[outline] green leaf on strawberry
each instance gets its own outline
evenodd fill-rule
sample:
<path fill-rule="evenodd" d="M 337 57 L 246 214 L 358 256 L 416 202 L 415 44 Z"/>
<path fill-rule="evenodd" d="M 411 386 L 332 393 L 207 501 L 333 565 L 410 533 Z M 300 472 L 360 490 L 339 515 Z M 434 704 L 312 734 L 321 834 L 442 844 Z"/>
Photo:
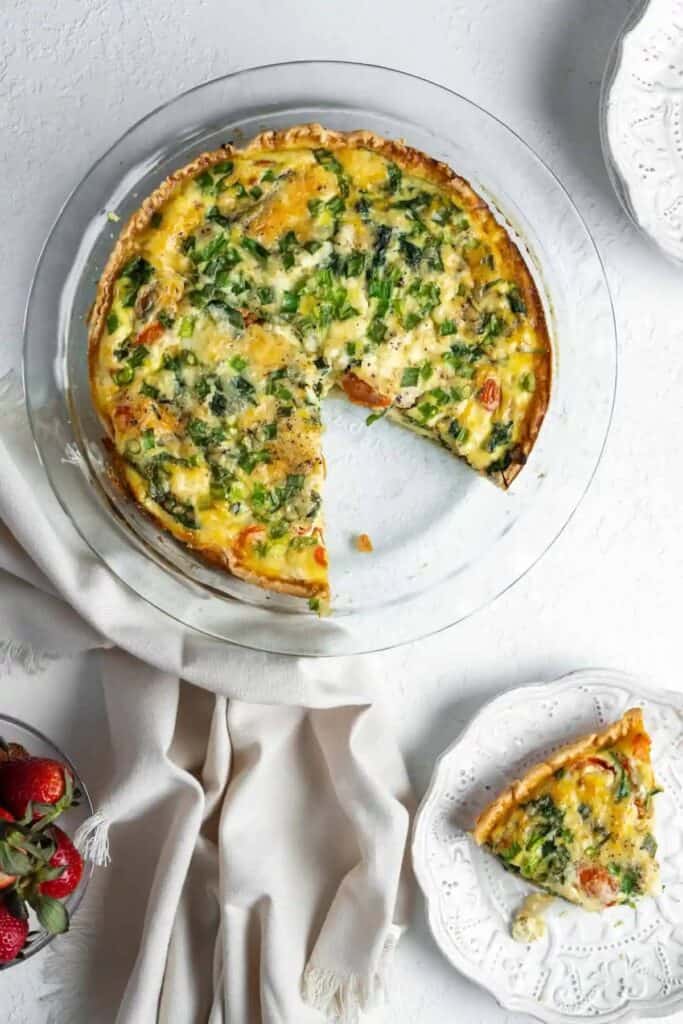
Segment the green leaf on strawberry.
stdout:
<path fill-rule="evenodd" d="M 34 862 L 22 851 L 13 847 L 6 839 L 0 842 L 0 869 L 4 874 L 16 876 L 25 876 L 31 873 L 34 867 Z"/>
<path fill-rule="evenodd" d="M 60 901 L 48 896 L 38 894 L 31 897 L 31 904 L 42 927 L 51 934 L 59 934 L 67 931 L 69 927 L 69 917 L 67 909 Z"/>

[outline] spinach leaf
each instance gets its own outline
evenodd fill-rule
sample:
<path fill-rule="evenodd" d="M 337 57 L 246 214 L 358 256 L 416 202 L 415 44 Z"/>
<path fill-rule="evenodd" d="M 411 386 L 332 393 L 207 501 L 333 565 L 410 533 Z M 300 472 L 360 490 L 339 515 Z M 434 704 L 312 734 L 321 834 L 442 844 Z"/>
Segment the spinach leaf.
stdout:
<path fill-rule="evenodd" d="M 396 193 L 400 188 L 402 180 L 402 173 L 399 167 L 394 162 L 389 162 L 387 169 L 387 177 L 386 190 L 391 194 Z"/>
<path fill-rule="evenodd" d="M 268 251 L 261 243 L 254 239 L 253 239 L 246 236 L 241 239 L 240 244 L 242 248 L 243 248 L 261 261 L 265 261 L 269 255 Z"/>
<path fill-rule="evenodd" d="M 486 450 L 492 453 L 499 447 L 510 443 L 513 426 L 512 421 L 505 423 L 498 421 L 493 423 L 486 445 Z"/>
<path fill-rule="evenodd" d="M 131 259 L 123 268 L 121 272 L 121 277 L 123 281 L 121 296 L 123 307 L 128 308 L 133 306 L 141 287 L 149 282 L 153 274 L 153 267 L 147 260 L 139 256 Z"/>

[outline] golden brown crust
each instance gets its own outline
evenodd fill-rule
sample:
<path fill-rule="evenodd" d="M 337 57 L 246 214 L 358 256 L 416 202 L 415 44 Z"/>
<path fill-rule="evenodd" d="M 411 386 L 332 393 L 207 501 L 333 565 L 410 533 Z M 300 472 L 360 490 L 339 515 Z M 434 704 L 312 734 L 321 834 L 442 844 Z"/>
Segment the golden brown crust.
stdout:
<path fill-rule="evenodd" d="M 552 368 L 552 355 L 543 308 L 535 284 L 517 247 L 495 219 L 488 206 L 466 181 L 444 163 L 436 160 L 398 140 L 387 140 L 365 130 L 341 132 L 326 129 L 319 124 L 305 124 L 282 131 L 264 131 L 242 148 L 227 144 L 216 150 L 204 153 L 165 179 L 129 219 L 123 229 L 100 278 L 94 303 L 89 316 L 89 371 L 93 400 L 98 414 L 110 437 L 113 433 L 109 412 L 98 402 L 94 379 L 100 342 L 112 301 L 115 284 L 120 271 L 132 254 L 137 236 L 148 227 L 153 214 L 160 209 L 183 183 L 213 165 L 233 156 L 271 150 L 294 149 L 304 146 L 318 146 L 330 149 L 355 147 L 370 149 L 390 159 L 403 169 L 416 174 L 447 190 L 474 216 L 485 230 L 496 232 L 496 244 L 514 270 L 515 279 L 520 286 L 531 322 L 548 356 L 539 366 L 533 400 L 523 426 L 524 432 L 517 445 L 519 459 L 504 471 L 491 474 L 489 478 L 503 488 L 507 488 L 520 471 L 536 440 L 549 402 Z M 239 565 L 231 553 L 192 546 L 207 561 L 227 569 L 236 576 L 269 589 L 300 596 L 309 596 L 324 592 L 318 584 L 265 579 Z M 161 519 L 145 508 L 146 513 L 159 523 Z M 180 531 L 174 527 L 175 536 L 180 536 Z"/>
<path fill-rule="evenodd" d="M 551 777 L 555 771 L 566 766 L 580 758 L 590 749 L 603 749 L 630 734 L 645 732 L 641 708 L 633 708 L 626 711 L 618 721 L 600 731 L 585 735 L 559 749 L 546 760 L 534 766 L 520 779 L 515 781 L 498 795 L 496 799 L 478 816 L 473 833 L 476 842 L 480 845 L 486 843 L 492 831 L 502 818 L 506 817 L 514 807 L 528 800 L 536 789 Z"/>
<path fill-rule="evenodd" d="M 223 551 L 216 547 L 192 547 L 197 552 L 203 560 L 218 567 L 247 582 L 268 590 L 300 597 L 328 596 L 328 588 L 324 584 L 310 581 L 288 579 L 281 577 L 272 577 L 257 573 L 240 563 L 238 558 L 232 550 Z"/>

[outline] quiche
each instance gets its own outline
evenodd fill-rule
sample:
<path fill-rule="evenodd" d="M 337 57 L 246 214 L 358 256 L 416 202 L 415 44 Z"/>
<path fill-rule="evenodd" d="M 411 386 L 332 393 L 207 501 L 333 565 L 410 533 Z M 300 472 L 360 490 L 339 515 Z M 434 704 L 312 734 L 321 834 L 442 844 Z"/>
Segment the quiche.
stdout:
<path fill-rule="evenodd" d="M 92 398 L 107 433 L 114 473 L 142 508 L 178 540 L 235 575 L 265 587 L 311 598 L 314 607 L 328 596 L 327 555 L 323 537 L 322 498 L 324 472 L 321 403 L 333 387 L 369 410 L 368 424 L 384 416 L 435 441 L 505 489 L 520 471 L 535 441 L 547 407 L 551 378 L 551 347 L 539 295 L 520 253 L 482 199 L 453 170 L 400 142 L 385 140 L 365 131 L 342 133 L 306 124 L 283 132 L 264 132 L 242 149 L 229 145 L 203 155 L 169 177 L 140 207 L 124 228 L 102 274 L 90 320 L 89 351 Z"/>
<path fill-rule="evenodd" d="M 584 737 L 563 748 L 503 791 L 479 816 L 473 833 L 477 844 L 484 845 L 509 869 L 548 892 L 595 912 L 617 904 L 631 904 L 636 898 L 656 892 L 658 883 L 657 844 L 654 834 L 653 797 L 658 791 L 650 758 L 650 739 L 646 731 L 641 709 L 630 709 L 616 723 L 601 731 Z"/>

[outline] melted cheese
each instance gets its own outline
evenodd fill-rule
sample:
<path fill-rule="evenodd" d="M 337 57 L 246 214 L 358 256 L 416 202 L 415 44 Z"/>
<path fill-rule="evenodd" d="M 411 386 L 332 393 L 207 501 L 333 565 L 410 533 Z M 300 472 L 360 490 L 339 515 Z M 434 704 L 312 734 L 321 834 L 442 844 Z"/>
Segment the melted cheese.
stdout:
<path fill-rule="evenodd" d="M 546 935 L 546 926 L 543 914 L 547 907 L 552 901 L 553 896 L 537 893 L 533 893 L 526 897 L 522 905 L 516 913 L 512 922 L 511 931 L 512 938 L 516 941 L 526 943 L 538 941 Z"/>

